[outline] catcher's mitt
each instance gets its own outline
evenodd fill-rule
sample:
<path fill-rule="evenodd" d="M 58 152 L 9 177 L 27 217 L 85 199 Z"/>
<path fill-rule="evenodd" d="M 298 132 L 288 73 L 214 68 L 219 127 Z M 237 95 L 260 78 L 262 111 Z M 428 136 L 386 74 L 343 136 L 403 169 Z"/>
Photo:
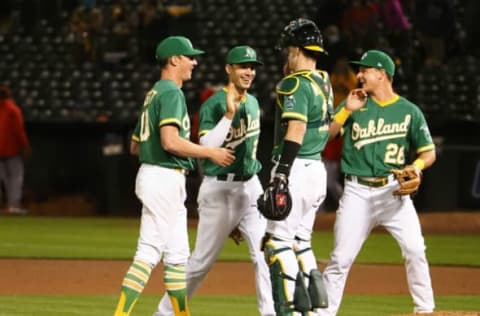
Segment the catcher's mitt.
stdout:
<path fill-rule="evenodd" d="M 397 180 L 400 186 L 397 190 L 393 192 L 393 195 L 398 196 L 408 195 L 416 193 L 418 191 L 421 181 L 421 171 L 417 167 L 412 165 L 408 165 L 401 169 L 392 169 L 390 170 L 393 174 Z"/>
<path fill-rule="evenodd" d="M 288 187 L 288 181 L 286 176 L 282 174 L 276 174 L 272 182 L 268 186 L 265 190 L 263 194 L 258 198 L 257 202 L 257 206 L 261 214 L 266 218 L 270 220 L 280 221 L 286 218 L 290 213 L 292 206 L 292 199 Z"/>

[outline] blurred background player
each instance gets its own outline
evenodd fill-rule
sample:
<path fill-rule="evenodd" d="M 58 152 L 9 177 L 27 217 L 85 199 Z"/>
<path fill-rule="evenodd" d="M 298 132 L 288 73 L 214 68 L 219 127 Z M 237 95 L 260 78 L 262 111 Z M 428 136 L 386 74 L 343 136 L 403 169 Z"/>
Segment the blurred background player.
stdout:
<path fill-rule="evenodd" d="M 343 181 L 341 180 L 340 163 L 343 140 L 343 136 L 338 136 L 328 141 L 328 142 L 322 154 L 323 161 L 327 172 L 327 197 L 321 207 L 321 210 L 336 210 L 338 206 L 338 202 L 343 192 Z M 330 73 L 330 77 L 334 98 L 334 109 L 338 106 L 340 102 L 346 98 L 351 90 L 357 87 L 357 80 L 355 75 L 346 58 L 340 57 L 335 63 Z"/>
<path fill-rule="evenodd" d="M 277 162 L 272 170 L 272 184 L 276 181 L 287 183 L 292 197 L 292 209 L 288 217 L 281 221 L 268 220 L 263 244 L 266 259 L 269 266 L 276 313 L 280 316 L 288 316 L 300 313 L 305 316 L 318 307 L 324 307 L 327 298 L 309 294 L 321 286 L 322 279 L 311 246 L 311 237 L 316 211 L 326 195 L 326 172 L 321 159 L 321 154 L 327 141 L 330 116 L 333 112 L 333 93 L 327 72 L 316 70 L 317 57 L 324 52 L 321 34 L 314 22 L 301 18 L 292 21 L 285 27 L 281 35 L 280 47 L 287 51 L 288 56 L 284 70 L 287 75 L 277 86 L 277 105 L 275 119 L 275 136 L 273 154 L 273 160 Z"/>
<path fill-rule="evenodd" d="M 187 230 L 187 211 L 184 204 L 186 198 L 185 179 L 187 173 L 194 168 L 193 158 L 206 158 L 221 166 L 228 166 L 235 159 L 231 151 L 224 148 L 200 146 L 189 141 L 190 133 L 190 122 L 184 95 L 181 89 L 184 82 L 191 79 L 193 69 L 197 64 L 195 57 L 204 52 L 193 47 L 189 39 L 179 36 L 172 36 L 161 41 L 156 48 L 156 58 L 161 67 L 161 78 L 146 95 L 131 144 L 131 153 L 138 153 L 141 164 L 136 178 L 135 193 L 143 205 L 142 210 L 140 233 L 136 253 L 133 261 L 123 280 L 118 304 L 114 316 L 129 316 L 135 304 L 147 283 L 153 268 L 163 259 L 164 265 L 164 280 L 166 289 L 173 306 L 175 316 L 190 316 L 186 295 L 185 266 L 190 253 Z"/>
<path fill-rule="evenodd" d="M 345 132 L 341 166 L 345 179 L 345 187 L 336 216 L 334 235 L 334 248 L 329 262 L 324 271 L 324 279 L 329 298 L 329 307 L 325 310 L 319 310 L 320 315 L 336 315 L 341 301 L 346 280 L 349 270 L 367 237 L 375 226 L 383 226 L 397 241 L 404 257 L 409 289 L 413 299 L 415 313 L 432 313 L 434 308 L 434 300 L 428 264 L 425 252 L 425 244 L 416 210 L 409 195 L 396 196 L 392 193 L 400 186 L 391 173 L 390 169 L 401 169 L 408 164 L 412 152 L 417 157 L 412 165 L 417 173 L 433 164 L 436 158 L 435 149 L 425 118 L 417 106 L 394 92 L 392 85 L 395 68 L 393 60 L 382 51 L 370 50 L 363 54 L 360 61 L 351 62 L 360 66 L 356 76 L 362 88 L 352 90 L 346 99 L 339 107 L 330 128 L 331 137 L 335 136 L 343 126 Z"/>
<path fill-rule="evenodd" d="M 195 248 L 186 266 L 187 280 L 187 296 L 192 296 L 213 265 L 230 233 L 237 227 L 241 235 L 233 235 L 234 238 L 239 238 L 247 242 L 254 267 L 259 311 L 262 316 L 275 316 L 268 269 L 259 246 L 265 231 L 266 221 L 256 208 L 256 200 L 263 190 L 257 174 L 261 168 L 261 164 L 257 159 L 256 154 L 260 131 L 260 109 L 257 99 L 247 92 L 256 76 L 256 67 L 262 64 L 258 59 L 255 50 L 248 46 L 237 46 L 228 51 L 225 69 L 228 76 L 228 85 L 215 93 L 204 102 L 200 109 L 200 121 L 199 128 L 200 144 L 208 146 L 220 146 L 234 150 L 236 161 L 226 168 L 207 160 L 200 160 L 204 176 L 199 192 L 198 202 L 199 208 L 199 220 Z M 165 294 L 155 316 L 172 316 L 171 305 Z"/>
<path fill-rule="evenodd" d="M 5 86 L 0 86 L 0 197 L 2 190 L 2 186 L 5 193 L 6 210 L 7 214 L 22 215 L 26 214 L 27 210 L 21 207 L 21 202 L 23 189 L 24 173 L 24 157 L 30 153 L 30 144 L 25 130 L 23 116 L 21 110 L 16 104 L 12 97 L 10 89 Z"/>

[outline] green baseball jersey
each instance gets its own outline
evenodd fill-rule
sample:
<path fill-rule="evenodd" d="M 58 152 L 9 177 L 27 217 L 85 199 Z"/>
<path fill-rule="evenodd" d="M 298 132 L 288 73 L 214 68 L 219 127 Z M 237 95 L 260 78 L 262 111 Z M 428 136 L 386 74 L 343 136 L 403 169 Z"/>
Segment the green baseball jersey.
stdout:
<path fill-rule="evenodd" d="M 261 168 L 261 164 L 257 159 L 256 155 L 260 132 L 260 110 L 258 102 L 254 96 L 247 94 L 245 98 L 240 102 L 239 108 L 232 119 L 230 129 L 221 147 L 230 148 L 234 150 L 235 160 L 229 167 L 222 167 L 207 159 L 200 160 L 202 166 L 205 174 L 211 176 L 230 173 L 246 176 L 254 175 L 259 172 Z M 201 137 L 214 128 L 224 115 L 226 111 L 226 90 L 223 89 L 218 91 L 206 100 L 202 105 L 200 109 L 199 124 L 199 136 Z"/>
<path fill-rule="evenodd" d="M 360 109 L 352 113 L 344 125 L 344 142 L 341 163 L 342 173 L 368 177 L 380 177 L 389 175 L 392 168 L 402 168 L 414 150 L 417 154 L 435 149 L 434 144 L 424 117 L 420 109 L 415 105 L 406 99 L 397 95 L 392 101 L 380 104 L 369 96 L 365 105 Z M 344 100 L 337 109 L 337 111 L 345 106 Z"/>
<path fill-rule="evenodd" d="M 190 136 L 190 120 L 187 109 L 185 98 L 181 89 L 172 80 L 161 80 L 156 82 L 152 89 L 146 95 L 138 121 L 132 138 L 139 142 L 139 159 L 141 163 L 146 163 L 176 169 L 176 168 L 190 170 L 194 168 L 194 161 L 192 158 L 180 157 L 164 150 L 161 145 L 161 134 L 160 127 L 167 125 L 174 125 L 178 127 L 179 131 L 179 136 L 188 140 Z"/>
<path fill-rule="evenodd" d="M 300 71 L 287 76 L 277 86 L 277 107 L 275 115 L 275 130 L 273 154 L 274 160 L 278 160 L 283 148 L 283 142 L 286 131 L 288 120 L 301 120 L 307 124 L 307 128 L 299 151 L 297 157 L 307 159 L 321 160 L 321 151 L 322 153 L 328 139 L 328 132 L 330 119 L 333 114 L 333 94 L 329 77 L 325 71 Z"/>

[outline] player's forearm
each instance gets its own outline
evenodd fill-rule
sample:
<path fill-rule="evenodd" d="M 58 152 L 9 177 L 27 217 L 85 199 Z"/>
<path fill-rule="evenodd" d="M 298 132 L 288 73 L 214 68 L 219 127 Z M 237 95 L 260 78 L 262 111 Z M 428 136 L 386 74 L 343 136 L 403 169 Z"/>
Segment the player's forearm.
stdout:
<path fill-rule="evenodd" d="M 207 147 L 196 144 L 188 140 L 181 137 L 177 134 L 178 135 L 171 135 L 166 137 L 162 135 L 162 147 L 167 151 L 178 156 L 184 157 L 199 158 L 209 158 L 211 155 L 211 147 Z"/>
<path fill-rule="evenodd" d="M 291 168 L 300 148 L 303 141 L 303 138 L 306 131 L 306 126 L 305 122 L 294 120 L 289 120 L 287 130 L 285 137 L 284 136 L 283 150 L 280 156 L 279 162 L 276 168 L 276 174 L 282 174 L 288 177 Z"/>
<path fill-rule="evenodd" d="M 431 150 L 431 151 L 421 153 L 414 162 L 413 164 L 417 165 L 421 170 L 428 168 L 431 166 L 432 166 L 436 159 L 436 154 L 435 150 Z"/>
<path fill-rule="evenodd" d="M 336 121 L 332 121 L 329 128 L 329 140 L 334 139 L 340 132 L 343 126 L 337 122 Z"/>
<path fill-rule="evenodd" d="M 220 147 L 223 143 L 230 129 L 232 121 L 224 116 L 217 124 L 214 128 L 205 134 L 200 137 L 200 144 L 206 146 L 216 147 Z"/>
<path fill-rule="evenodd" d="M 303 138 L 305 134 L 306 130 L 306 123 L 302 121 L 296 120 L 290 120 L 288 123 L 287 131 L 285 135 L 284 139 L 287 140 L 301 144 L 303 143 Z"/>

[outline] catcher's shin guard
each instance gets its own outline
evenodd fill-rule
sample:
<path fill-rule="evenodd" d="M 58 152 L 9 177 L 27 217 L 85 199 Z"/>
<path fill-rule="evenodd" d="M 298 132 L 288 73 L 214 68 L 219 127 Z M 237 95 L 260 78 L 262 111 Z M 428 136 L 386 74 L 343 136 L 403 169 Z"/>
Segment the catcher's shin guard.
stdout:
<path fill-rule="evenodd" d="M 306 286 L 304 281 L 303 272 L 299 271 L 295 282 L 294 303 L 294 307 L 295 311 L 301 312 L 303 314 L 311 310 L 312 310 L 312 304 L 309 293 Z"/>
<path fill-rule="evenodd" d="M 328 308 L 328 297 L 321 272 L 317 269 L 312 269 L 310 272 L 308 290 L 312 304 L 312 308 Z"/>
<path fill-rule="evenodd" d="M 324 308 L 328 307 L 328 300 L 327 295 L 323 281 L 322 275 L 317 268 L 317 263 L 315 257 L 311 248 L 311 244 L 310 240 L 304 240 L 297 237 L 295 247 L 296 251 L 295 251 L 300 269 L 303 274 L 305 283 L 307 284 L 309 296 L 312 304 L 312 309 L 319 308 Z"/>
<path fill-rule="evenodd" d="M 262 241 L 262 247 L 264 251 L 266 261 L 269 267 L 275 311 L 277 316 L 292 316 L 294 309 L 294 295 L 296 279 L 291 275 L 296 275 L 298 271 L 298 266 L 293 251 L 288 242 L 276 239 L 267 234 Z M 288 273 L 291 269 L 295 270 L 293 274 Z"/>

